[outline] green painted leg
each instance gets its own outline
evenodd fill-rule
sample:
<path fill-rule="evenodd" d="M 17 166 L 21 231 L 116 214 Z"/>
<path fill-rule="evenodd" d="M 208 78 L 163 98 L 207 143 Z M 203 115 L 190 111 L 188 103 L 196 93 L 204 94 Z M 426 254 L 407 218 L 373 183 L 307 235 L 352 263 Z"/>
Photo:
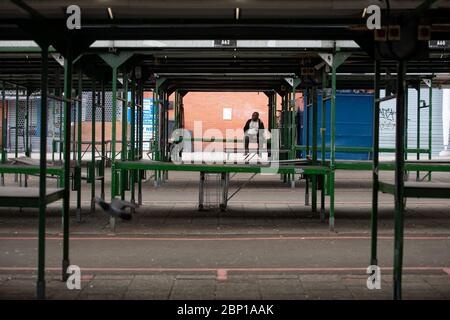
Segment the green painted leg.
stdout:
<path fill-rule="evenodd" d="M 335 209 L 334 204 L 335 194 L 334 185 L 335 175 L 334 171 L 331 171 L 330 174 L 330 210 L 329 223 L 329 227 L 331 231 L 334 231 L 335 225 Z"/>
<path fill-rule="evenodd" d="M 306 176 L 305 181 L 305 206 L 309 206 L 309 178 L 310 177 Z"/>
<path fill-rule="evenodd" d="M 323 181 L 321 193 L 321 201 L 320 218 L 321 222 L 325 222 L 325 176 L 323 176 Z"/>
<path fill-rule="evenodd" d="M 315 175 L 313 176 L 312 177 L 312 194 L 311 198 L 312 206 L 312 212 L 315 213 L 317 212 L 317 176 Z"/>

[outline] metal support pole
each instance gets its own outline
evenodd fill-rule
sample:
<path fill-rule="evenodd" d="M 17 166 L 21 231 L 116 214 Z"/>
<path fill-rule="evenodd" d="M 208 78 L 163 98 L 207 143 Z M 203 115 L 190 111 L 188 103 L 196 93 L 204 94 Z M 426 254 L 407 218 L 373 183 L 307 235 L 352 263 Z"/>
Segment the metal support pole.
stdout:
<path fill-rule="evenodd" d="M 1 163 L 5 163 L 6 161 L 7 156 L 6 152 L 7 152 L 6 148 L 7 138 L 7 130 L 6 125 L 7 127 L 6 118 L 6 111 L 7 105 L 6 107 L 5 90 L 5 83 L 3 80 L 2 85 L 2 90 L 1 94 L 2 98 L 2 106 L 1 104 L 2 110 L 2 115 L 1 113 L 2 119 L 2 124 L 1 133 L 2 137 L 1 158 Z M 4 186 L 4 175 L 2 172 L 1 177 L 1 185 Z"/>
<path fill-rule="evenodd" d="M 46 222 L 46 170 L 47 162 L 46 164 L 47 150 L 47 111 L 48 59 L 48 44 L 42 45 L 41 43 L 41 69 L 42 67 L 41 76 L 41 101 L 40 124 L 40 162 L 39 185 L 39 215 L 38 238 L 38 267 L 37 290 L 37 299 L 45 299 L 45 244 Z"/>
<path fill-rule="evenodd" d="M 273 116 L 272 118 L 273 110 L 273 105 L 272 94 L 268 94 L 267 97 L 268 95 L 268 128 L 270 131 L 273 127 Z"/>
<path fill-rule="evenodd" d="M 157 87 L 156 87 L 152 94 L 152 116 L 153 114 L 152 121 L 152 130 L 153 146 L 150 146 L 152 150 L 152 160 L 156 160 L 156 149 L 157 143 L 156 145 L 157 137 L 157 132 L 156 128 L 157 124 L 157 121 L 156 116 L 157 118 L 156 109 L 157 111 L 156 104 L 157 95 L 156 93 Z M 156 172 L 155 174 L 155 183 L 156 181 Z"/>
<path fill-rule="evenodd" d="M 61 146 L 63 138 L 63 103 L 61 102 L 59 102 L 59 112 L 60 124 L 59 139 L 58 148 L 59 156 L 59 160 L 62 160 L 62 153 Z M 58 96 L 60 95 L 58 92 Z"/>
<path fill-rule="evenodd" d="M 227 207 L 227 203 L 228 191 L 227 177 L 228 173 L 222 172 L 221 175 L 221 197 L 219 206 L 221 211 L 225 211 Z"/>
<path fill-rule="evenodd" d="M 64 104 L 64 154 L 64 175 L 63 186 L 64 190 L 63 205 L 63 250 L 62 273 L 62 280 L 66 281 L 68 277 L 67 269 L 70 264 L 69 259 L 69 221 L 70 199 L 70 149 L 71 141 L 70 143 L 71 119 L 72 78 L 73 62 L 72 49 L 69 44 L 64 65 L 64 95 L 65 99 Z"/>
<path fill-rule="evenodd" d="M 144 82 L 141 80 L 139 84 L 139 101 L 140 109 L 139 107 L 140 117 L 140 127 L 139 125 L 140 131 L 139 130 L 140 135 L 139 139 L 140 151 L 140 159 L 144 158 L 143 157 L 143 144 L 144 146 L 143 139 L 143 134 L 144 116 L 143 118 L 144 112 Z"/>
<path fill-rule="evenodd" d="M 317 133 L 318 121 L 318 115 L 317 92 L 317 88 L 314 86 L 311 91 L 312 97 L 312 114 L 313 112 L 312 123 L 312 164 L 315 165 L 317 164 L 317 147 L 318 137 Z M 312 205 L 312 212 L 315 213 L 317 212 L 317 175 L 312 175 L 312 199 L 311 197 Z"/>
<path fill-rule="evenodd" d="M 298 77 L 293 79 L 292 91 L 289 96 L 288 103 L 289 109 L 288 107 L 290 119 L 290 138 L 289 145 L 290 149 L 289 154 L 289 159 L 295 159 L 296 157 L 297 134 L 296 117 L 297 110 L 296 109 L 296 102 L 295 98 L 296 98 L 297 87 L 300 85 L 301 81 Z M 290 174 L 291 186 L 293 188 L 295 188 L 295 174 Z"/>
<path fill-rule="evenodd" d="M 333 60 L 331 78 L 331 109 L 330 114 L 331 120 L 330 131 L 330 219 L 329 224 L 331 230 L 334 230 L 334 182 L 335 172 L 336 150 L 336 70 L 338 66 L 337 60 L 337 56 L 333 54 Z"/>
<path fill-rule="evenodd" d="M 125 69 L 123 75 L 123 83 L 122 106 L 122 139 L 121 160 L 123 161 L 127 160 L 127 143 L 128 137 L 127 132 L 128 120 L 127 122 L 128 96 L 128 75 Z M 121 177 L 120 181 L 121 189 L 121 200 L 125 200 L 126 180 L 128 173 L 126 170 L 121 170 Z"/>
<path fill-rule="evenodd" d="M 420 132 L 421 118 L 421 109 L 420 102 L 421 96 L 420 83 L 420 79 L 417 83 L 417 88 L 416 86 L 417 94 L 417 144 L 416 149 L 417 147 L 416 159 L 420 161 L 420 138 L 421 130 Z M 420 181 L 420 173 L 418 170 L 416 173 L 416 181 Z"/>
<path fill-rule="evenodd" d="M 168 127 L 168 109 L 169 97 L 168 93 L 165 93 L 164 106 L 164 161 L 168 161 L 168 132 L 169 134 Z M 168 173 L 168 171 L 165 171 L 165 179 L 166 181 L 166 176 Z"/>
<path fill-rule="evenodd" d="M 19 116 L 19 106 L 20 108 L 19 101 L 19 88 L 20 87 L 16 86 L 16 98 L 15 105 L 16 109 L 15 118 L 15 158 L 19 157 L 18 156 L 18 145 L 19 127 L 19 120 L 18 122 Z M 16 173 L 16 177 L 17 179 L 17 175 Z"/>
<path fill-rule="evenodd" d="M 334 216 L 335 212 L 334 208 L 335 196 L 335 167 L 336 135 L 336 74 L 337 68 L 352 54 L 345 52 L 341 52 L 337 51 L 333 53 L 331 66 L 332 68 L 332 86 L 330 123 L 331 121 L 330 130 L 330 163 L 329 184 L 330 206 L 330 212 L 329 225 L 331 230 L 334 230 L 334 222 L 335 218 Z"/>
<path fill-rule="evenodd" d="M 175 90 L 174 95 L 174 129 L 178 129 L 179 127 L 179 95 L 177 90 Z"/>
<path fill-rule="evenodd" d="M 15 148 L 14 157 L 17 158 L 18 158 L 18 138 L 19 132 L 18 128 L 19 124 L 18 120 L 19 116 L 19 90 L 17 85 L 16 87 L 16 91 L 15 112 Z M 14 181 L 17 182 L 18 180 L 18 176 L 17 172 L 14 176 Z"/>
<path fill-rule="evenodd" d="M 77 109 L 78 102 L 74 101 L 71 105 L 71 133 L 72 135 L 71 140 L 72 160 L 75 164 L 76 162 L 77 157 L 76 150 L 77 145 L 76 138 L 76 133 L 77 135 L 76 129 Z M 76 94 L 78 87 L 77 89 L 73 91 L 75 92 L 75 97 L 78 98 L 78 94 Z"/>
<path fill-rule="evenodd" d="M 77 119 L 77 164 L 76 169 L 78 173 L 74 177 L 75 181 L 74 182 L 77 187 L 77 201 L 76 220 L 81 223 L 81 179 L 82 157 L 82 99 L 83 92 L 82 89 L 82 84 L 83 74 L 80 68 L 78 75 L 78 87 L 77 94 L 78 98 L 79 98 L 77 102 L 78 106 Z"/>
<path fill-rule="evenodd" d="M 405 69 L 406 69 L 404 61 L 398 61 L 397 82 L 397 92 L 396 115 L 396 150 L 395 185 L 395 223 L 394 246 L 394 299 L 401 299 L 402 268 L 403 258 L 403 245 L 404 215 L 404 207 L 403 203 L 404 197 L 404 127 L 405 113 L 404 102 L 405 88 L 404 81 Z"/>
<path fill-rule="evenodd" d="M 156 84 L 155 90 L 153 91 L 152 106 L 152 130 L 153 146 L 151 146 L 152 150 L 152 160 L 158 160 L 158 154 L 157 150 L 159 147 L 158 141 L 159 137 L 158 136 L 158 111 L 159 105 L 158 107 L 159 101 L 158 90 L 158 81 Z M 156 188 L 159 184 L 158 175 L 158 173 L 155 169 L 154 174 L 154 184 Z"/>
<path fill-rule="evenodd" d="M 432 79 L 430 79 L 429 94 L 429 102 L 428 106 L 429 110 L 429 116 L 428 127 L 429 131 L 428 134 L 428 159 L 431 160 L 432 158 L 432 116 L 433 118 L 432 109 Z M 431 178 L 432 173 L 433 172 L 429 171 L 428 176 L 428 180 L 431 181 L 432 176 Z"/>
<path fill-rule="evenodd" d="M 52 162 L 56 161 L 55 160 L 55 158 L 56 146 L 57 144 L 55 140 L 55 133 L 57 121 L 56 120 L 56 102 L 52 100 L 51 106 L 52 110 Z M 54 90 L 54 96 L 60 96 L 60 92 L 56 90 Z M 58 142 L 58 150 L 60 147 L 60 142 Z"/>
<path fill-rule="evenodd" d="M 278 93 L 274 92 L 273 97 L 273 113 L 272 115 L 273 119 L 272 121 L 274 130 L 276 127 L 277 129 L 277 121 L 276 117 L 277 111 L 277 94 Z"/>
<path fill-rule="evenodd" d="M 310 155 L 310 108 L 309 106 L 311 99 L 310 89 L 306 89 L 307 94 L 307 98 L 306 100 L 307 102 L 305 107 L 306 119 L 305 132 L 306 130 L 306 145 L 305 158 L 308 158 Z"/>
<path fill-rule="evenodd" d="M 200 172 L 199 189 L 199 199 L 198 210 L 200 211 L 204 209 L 204 192 L 205 178 L 205 174 L 204 172 Z"/>
<path fill-rule="evenodd" d="M 409 93 L 409 85 L 407 81 L 405 91 L 406 91 L 405 98 L 405 160 L 409 159 L 408 158 L 408 129 L 409 123 L 408 125 L 409 109 L 408 105 Z"/>
<path fill-rule="evenodd" d="M 31 107 L 29 111 L 30 111 L 29 114 L 29 124 L 32 125 L 33 119 L 33 108 Z M 30 135 L 29 140 L 29 149 L 30 157 L 33 151 L 32 139 Z"/>
<path fill-rule="evenodd" d="M 374 97 L 373 120 L 373 156 L 372 179 L 372 203 L 371 226 L 371 265 L 378 265 L 377 256 L 377 252 L 378 210 L 378 189 L 379 175 L 378 171 L 379 161 L 379 127 L 380 123 L 379 118 L 380 108 L 380 104 L 379 100 L 380 96 L 380 61 L 376 59 L 374 69 Z"/>
<path fill-rule="evenodd" d="M 101 181 L 101 198 L 105 200 L 105 178 L 106 156 L 105 135 L 105 110 L 106 106 L 105 85 L 104 80 L 102 80 L 101 83 L 101 166 L 102 170 L 101 171 L 103 175 Z"/>
<path fill-rule="evenodd" d="M 282 106 L 283 126 L 282 147 L 283 149 L 287 149 L 289 144 L 288 139 L 289 126 L 288 115 L 288 100 L 287 93 L 283 93 L 285 94 L 282 97 Z M 288 176 L 287 174 L 283 174 L 283 182 L 288 182 Z M 288 154 L 284 153 L 283 155 L 283 159 L 288 159 Z"/>
<path fill-rule="evenodd" d="M 6 163 L 7 154 L 7 150 L 6 146 L 7 140 L 7 111 L 6 113 L 7 106 L 5 94 L 5 83 L 3 80 L 2 85 L 2 94 L 1 92 L 2 98 L 2 142 L 1 159 L 2 163 Z"/>
<path fill-rule="evenodd" d="M 136 80 L 134 75 L 131 80 L 131 118 L 130 137 L 131 159 L 133 162 L 136 158 L 136 139 L 135 141 L 136 135 L 135 133 L 136 127 Z M 130 173 L 130 180 L 131 202 L 135 204 L 135 185 L 136 179 L 135 179 L 137 171 L 133 169 Z M 132 208 L 131 212 L 134 212 L 134 208 Z"/>
<path fill-rule="evenodd" d="M 112 67 L 112 121 L 111 154 L 111 201 L 116 195 L 117 182 L 116 175 L 115 167 L 116 145 L 116 125 L 117 103 L 117 67 Z"/>
<path fill-rule="evenodd" d="M 139 120 L 138 126 L 139 132 L 139 159 L 142 159 L 143 155 L 143 104 L 144 106 L 143 97 L 143 80 L 139 81 L 139 91 L 138 100 L 140 107 L 138 108 Z M 139 169 L 138 174 L 138 204 L 142 206 L 142 182 L 144 171 Z"/>
<path fill-rule="evenodd" d="M 26 105 L 25 124 L 25 155 L 26 157 L 30 157 L 31 156 L 29 146 L 29 112 L 30 94 L 29 88 L 27 88 L 26 95 Z"/>
<path fill-rule="evenodd" d="M 311 89 L 307 88 L 305 92 L 306 92 L 306 104 L 305 108 L 306 116 L 306 123 L 305 127 L 306 133 L 306 147 L 305 156 L 306 160 L 309 157 L 310 153 L 310 111 L 309 113 L 311 102 Z M 310 180 L 308 175 L 305 175 L 305 206 L 309 206 L 309 182 Z"/>
<path fill-rule="evenodd" d="M 329 226 L 332 231 L 334 228 L 334 204 L 335 192 L 334 188 L 335 172 L 335 145 L 336 125 L 335 121 L 336 115 L 336 73 L 337 65 L 336 58 L 335 54 L 333 58 L 332 69 L 332 87 L 331 106 L 330 117 L 331 115 L 330 136 L 330 197 L 330 209 Z"/>
<path fill-rule="evenodd" d="M 92 90 L 91 95 L 92 93 L 91 116 L 91 154 L 90 173 L 88 177 L 90 181 L 91 185 L 91 213 L 95 213 L 95 198 L 96 176 L 96 171 L 95 173 L 96 165 L 95 151 L 96 135 L 96 106 L 97 102 L 96 95 L 96 83 L 95 78 L 92 78 Z"/>
<path fill-rule="evenodd" d="M 325 166 L 326 156 L 326 104 L 325 97 L 326 93 L 325 90 L 327 86 L 327 73 L 324 71 L 322 74 L 322 89 L 321 112 L 321 133 L 320 131 L 321 137 L 321 164 Z M 321 196 L 321 203 L 320 218 L 322 222 L 325 221 L 325 189 L 326 191 L 325 183 L 325 176 L 323 176 L 323 180 Z"/>
<path fill-rule="evenodd" d="M 112 69 L 112 124 L 111 159 L 111 201 L 117 194 L 117 183 L 115 163 L 116 153 L 116 124 L 117 116 L 116 118 L 117 108 L 117 73 L 118 67 L 128 60 L 133 54 L 133 52 L 126 51 L 122 51 L 117 54 L 100 54 L 100 56 Z M 111 227 L 114 227 L 115 222 L 113 217 L 111 220 Z M 125 78 L 124 81 L 125 84 Z"/>

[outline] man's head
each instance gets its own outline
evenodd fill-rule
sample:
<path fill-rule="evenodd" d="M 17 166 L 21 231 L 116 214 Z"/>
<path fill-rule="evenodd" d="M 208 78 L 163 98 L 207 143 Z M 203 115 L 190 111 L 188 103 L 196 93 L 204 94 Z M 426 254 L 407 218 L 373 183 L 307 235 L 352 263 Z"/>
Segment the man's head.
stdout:
<path fill-rule="evenodd" d="M 252 120 L 255 121 L 257 121 L 259 117 L 259 113 L 257 112 L 253 112 L 252 116 Z"/>

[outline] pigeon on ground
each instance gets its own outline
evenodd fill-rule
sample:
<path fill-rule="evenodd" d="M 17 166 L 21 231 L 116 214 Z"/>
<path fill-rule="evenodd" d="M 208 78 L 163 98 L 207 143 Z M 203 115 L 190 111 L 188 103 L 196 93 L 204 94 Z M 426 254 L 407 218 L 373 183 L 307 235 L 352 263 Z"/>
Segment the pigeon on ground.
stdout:
<path fill-rule="evenodd" d="M 107 203 L 102 199 L 98 197 L 95 198 L 95 203 L 96 203 L 110 216 L 115 217 L 119 217 L 124 220 L 131 220 L 132 216 L 131 214 L 124 211 L 125 208 L 138 208 L 138 205 L 137 205 L 133 203 L 116 198 L 113 199 L 111 203 Z"/>

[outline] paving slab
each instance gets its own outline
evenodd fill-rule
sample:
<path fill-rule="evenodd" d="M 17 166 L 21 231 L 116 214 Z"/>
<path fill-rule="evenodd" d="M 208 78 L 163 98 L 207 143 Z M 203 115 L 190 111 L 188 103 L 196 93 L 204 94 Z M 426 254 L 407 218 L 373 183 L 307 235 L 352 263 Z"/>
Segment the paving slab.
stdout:
<path fill-rule="evenodd" d="M 82 224 L 75 221 L 76 192 L 71 192 L 70 229 L 71 233 L 70 260 L 82 268 L 82 290 L 69 290 L 60 279 L 62 254 L 61 228 L 61 201 L 51 204 L 47 211 L 47 298 L 52 299 L 291 299 L 392 299 L 392 263 L 393 251 L 394 203 L 391 195 L 379 194 L 379 228 L 378 255 L 382 276 L 381 290 L 368 290 L 366 286 L 367 276 L 366 271 L 370 258 L 371 172 L 349 171 L 338 171 L 336 187 L 336 229 L 331 233 L 327 221 L 321 223 L 318 213 L 311 213 L 311 207 L 304 204 L 305 188 L 304 181 L 297 181 L 295 190 L 275 176 L 258 176 L 231 199 L 225 212 L 213 208 L 201 212 L 197 210 L 198 188 L 198 174 L 171 172 L 169 180 L 156 189 L 151 181 L 143 183 L 143 205 L 137 209 L 131 221 L 118 221 L 115 232 L 110 231 L 108 218 L 100 209 L 90 212 L 90 186 L 83 183 L 82 198 Z M 448 200 L 408 199 L 405 214 L 405 250 L 403 280 L 403 299 L 450 299 L 450 275 L 444 271 L 450 269 L 450 214 Z M 37 209 L 0 208 L 0 299 L 35 299 L 37 248 Z M 249 175 L 239 174 L 232 180 L 230 190 L 236 190 Z M 450 183 L 450 175 L 437 174 L 432 177 Z M 29 186 L 38 186 L 38 179 L 31 176 Z M 106 190 L 110 185 L 110 170 L 106 174 Z M 12 177 L 7 177 L 6 184 L 14 184 Z M 382 172 L 383 178 L 389 178 L 393 174 Z"/>

